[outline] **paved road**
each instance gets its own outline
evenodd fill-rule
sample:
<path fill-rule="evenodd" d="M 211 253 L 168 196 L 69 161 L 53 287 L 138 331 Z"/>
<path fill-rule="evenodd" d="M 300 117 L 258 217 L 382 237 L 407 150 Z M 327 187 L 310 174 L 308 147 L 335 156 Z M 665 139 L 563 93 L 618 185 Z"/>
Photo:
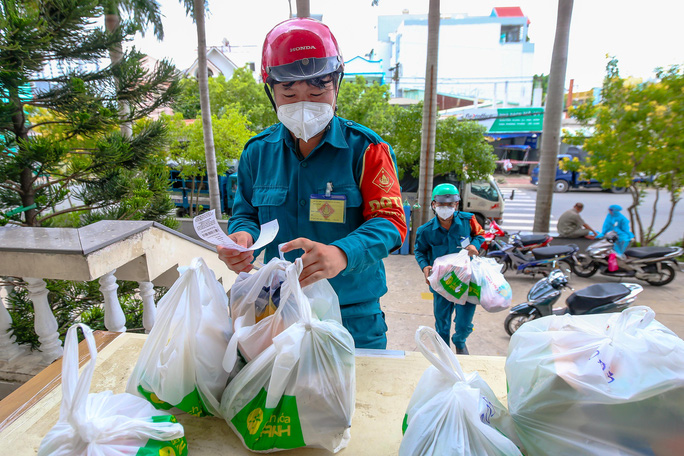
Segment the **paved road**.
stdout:
<path fill-rule="evenodd" d="M 615 194 L 598 190 L 578 190 L 565 193 L 554 193 L 550 224 L 551 235 L 557 235 L 556 229 L 557 221 L 561 214 L 570 208 L 577 202 L 582 202 L 585 206 L 582 216 L 588 224 L 597 230 L 601 230 L 609 204 L 620 204 L 624 209 L 624 214 L 628 216 L 626 209 L 631 203 L 632 197 L 628 194 Z M 537 192 L 537 188 L 528 184 L 524 178 L 517 177 L 499 185 L 503 193 L 508 199 L 514 189 L 515 195 L 513 200 L 506 199 L 504 217 L 504 229 L 511 231 L 532 232 Z M 660 231 L 669 216 L 670 204 L 666 195 L 661 194 L 657 202 L 655 190 L 647 190 L 640 210 L 643 226 L 650 224 L 653 211 L 653 205 L 656 201 L 656 220 L 653 228 Z M 656 242 L 662 245 L 681 241 L 684 236 L 684 203 L 680 202 L 676 207 L 671 223 L 663 234 L 659 236 Z"/>
<path fill-rule="evenodd" d="M 431 295 L 413 255 L 390 255 L 384 262 L 387 275 L 388 293 L 380 300 L 388 325 L 388 349 L 417 351 L 414 338 L 417 328 L 421 325 L 434 327 L 434 320 Z M 638 296 L 635 305 L 645 305 L 656 311 L 656 319 L 676 333 L 680 337 L 684 337 L 684 272 L 677 272 L 678 276 L 672 283 L 662 287 L 654 287 L 634 279 L 624 279 L 625 282 L 639 283 L 645 290 Z M 488 313 L 478 306 L 474 318 L 474 331 L 468 339 L 467 345 L 471 354 L 482 355 L 506 356 L 508 348 L 509 338 L 504 329 L 503 324 L 508 312 Z M 524 302 L 528 291 L 539 278 L 507 272 L 506 277 L 513 289 L 513 304 Z M 621 280 L 597 275 L 589 279 L 572 278 L 570 283 L 572 287 L 578 290 L 595 283 L 616 282 Z M 563 303 L 572 291 L 563 291 Z"/>

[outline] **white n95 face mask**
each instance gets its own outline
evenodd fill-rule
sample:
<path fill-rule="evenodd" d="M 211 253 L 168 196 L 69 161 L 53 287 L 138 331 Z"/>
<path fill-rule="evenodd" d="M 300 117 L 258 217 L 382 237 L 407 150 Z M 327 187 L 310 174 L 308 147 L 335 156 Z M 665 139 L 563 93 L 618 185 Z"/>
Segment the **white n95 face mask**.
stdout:
<path fill-rule="evenodd" d="M 282 105 L 277 108 L 277 116 L 284 126 L 298 138 L 302 139 L 307 142 L 323 130 L 333 118 L 334 114 L 332 106 L 326 103 L 302 101 L 295 103 Z"/>
<path fill-rule="evenodd" d="M 438 206 L 434 209 L 437 215 L 440 219 L 445 220 L 449 219 L 454 214 L 455 210 L 455 208 L 447 206 Z"/>

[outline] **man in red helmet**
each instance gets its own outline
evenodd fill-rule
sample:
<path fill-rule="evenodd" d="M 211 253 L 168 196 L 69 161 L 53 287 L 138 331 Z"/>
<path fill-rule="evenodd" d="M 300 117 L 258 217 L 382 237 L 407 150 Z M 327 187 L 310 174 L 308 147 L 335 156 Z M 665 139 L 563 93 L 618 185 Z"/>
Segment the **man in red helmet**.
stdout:
<path fill-rule="evenodd" d="M 304 266 L 300 281 L 303 287 L 326 277 L 338 294 L 344 326 L 350 331 L 358 348 L 386 348 L 386 326 L 379 299 L 387 290 L 382 259 L 403 243 L 407 230 L 396 169 L 396 159 L 390 146 L 371 130 L 356 123 L 335 116 L 337 96 L 343 69 L 343 60 L 334 36 L 323 23 L 309 18 L 295 18 L 280 23 L 269 32 L 264 42 L 261 69 L 266 91 L 281 121 L 248 141 L 241 157 L 238 172 L 238 187 L 228 230 L 232 239 L 242 246 L 250 247 L 258 236 L 260 224 L 277 219 L 280 227 L 276 240 L 266 247 L 265 260 L 278 256 L 278 244 L 285 243 L 283 251 L 290 262 L 300 255 Z M 252 270 L 253 253 L 219 247 L 219 257 L 235 272 Z"/>

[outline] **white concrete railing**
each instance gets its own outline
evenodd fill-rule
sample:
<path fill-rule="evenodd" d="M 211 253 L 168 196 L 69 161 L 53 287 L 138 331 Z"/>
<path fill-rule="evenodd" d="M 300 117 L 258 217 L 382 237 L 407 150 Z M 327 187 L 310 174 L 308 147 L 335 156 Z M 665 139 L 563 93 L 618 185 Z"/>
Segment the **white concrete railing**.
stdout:
<path fill-rule="evenodd" d="M 33 303 L 35 315 L 35 328 L 40 344 L 40 352 L 34 353 L 16 344 L 15 338 L 10 331 L 12 320 L 0 293 L 0 376 L 8 380 L 26 379 L 62 355 L 62 346 L 58 336 L 58 325 L 50 307 L 44 279 L 59 279 L 77 281 L 90 281 L 98 279 L 104 300 L 105 327 L 112 332 L 126 332 L 125 316 L 117 296 L 117 279 L 138 282 L 143 305 L 143 326 L 148 333 L 154 325 L 156 309 L 153 286 L 171 286 L 178 276 L 177 267 L 189 264 L 193 257 L 202 256 L 228 290 L 236 277 L 218 258 L 214 248 L 154 222 L 122 221 L 102 221 L 79 229 L 53 228 L 0 228 L 0 277 L 21 277 L 28 285 L 29 297 Z M 12 375 L 13 368 L 17 376 Z"/>

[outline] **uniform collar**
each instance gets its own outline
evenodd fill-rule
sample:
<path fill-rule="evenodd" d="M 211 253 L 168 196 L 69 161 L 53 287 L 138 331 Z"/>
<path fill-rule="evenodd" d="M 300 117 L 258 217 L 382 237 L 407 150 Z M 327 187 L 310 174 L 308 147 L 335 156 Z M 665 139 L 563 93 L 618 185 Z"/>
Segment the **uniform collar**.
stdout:
<path fill-rule="evenodd" d="M 346 122 L 335 115 L 331 121 L 327 131 L 319 145 L 326 143 L 338 149 L 343 149 L 348 148 L 348 144 L 344 138 L 342 131 L 341 123 Z M 289 131 L 281 122 L 272 126 L 271 131 L 266 134 L 263 140 L 270 143 L 277 143 L 282 141 L 294 148 L 294 141 Z"/>

